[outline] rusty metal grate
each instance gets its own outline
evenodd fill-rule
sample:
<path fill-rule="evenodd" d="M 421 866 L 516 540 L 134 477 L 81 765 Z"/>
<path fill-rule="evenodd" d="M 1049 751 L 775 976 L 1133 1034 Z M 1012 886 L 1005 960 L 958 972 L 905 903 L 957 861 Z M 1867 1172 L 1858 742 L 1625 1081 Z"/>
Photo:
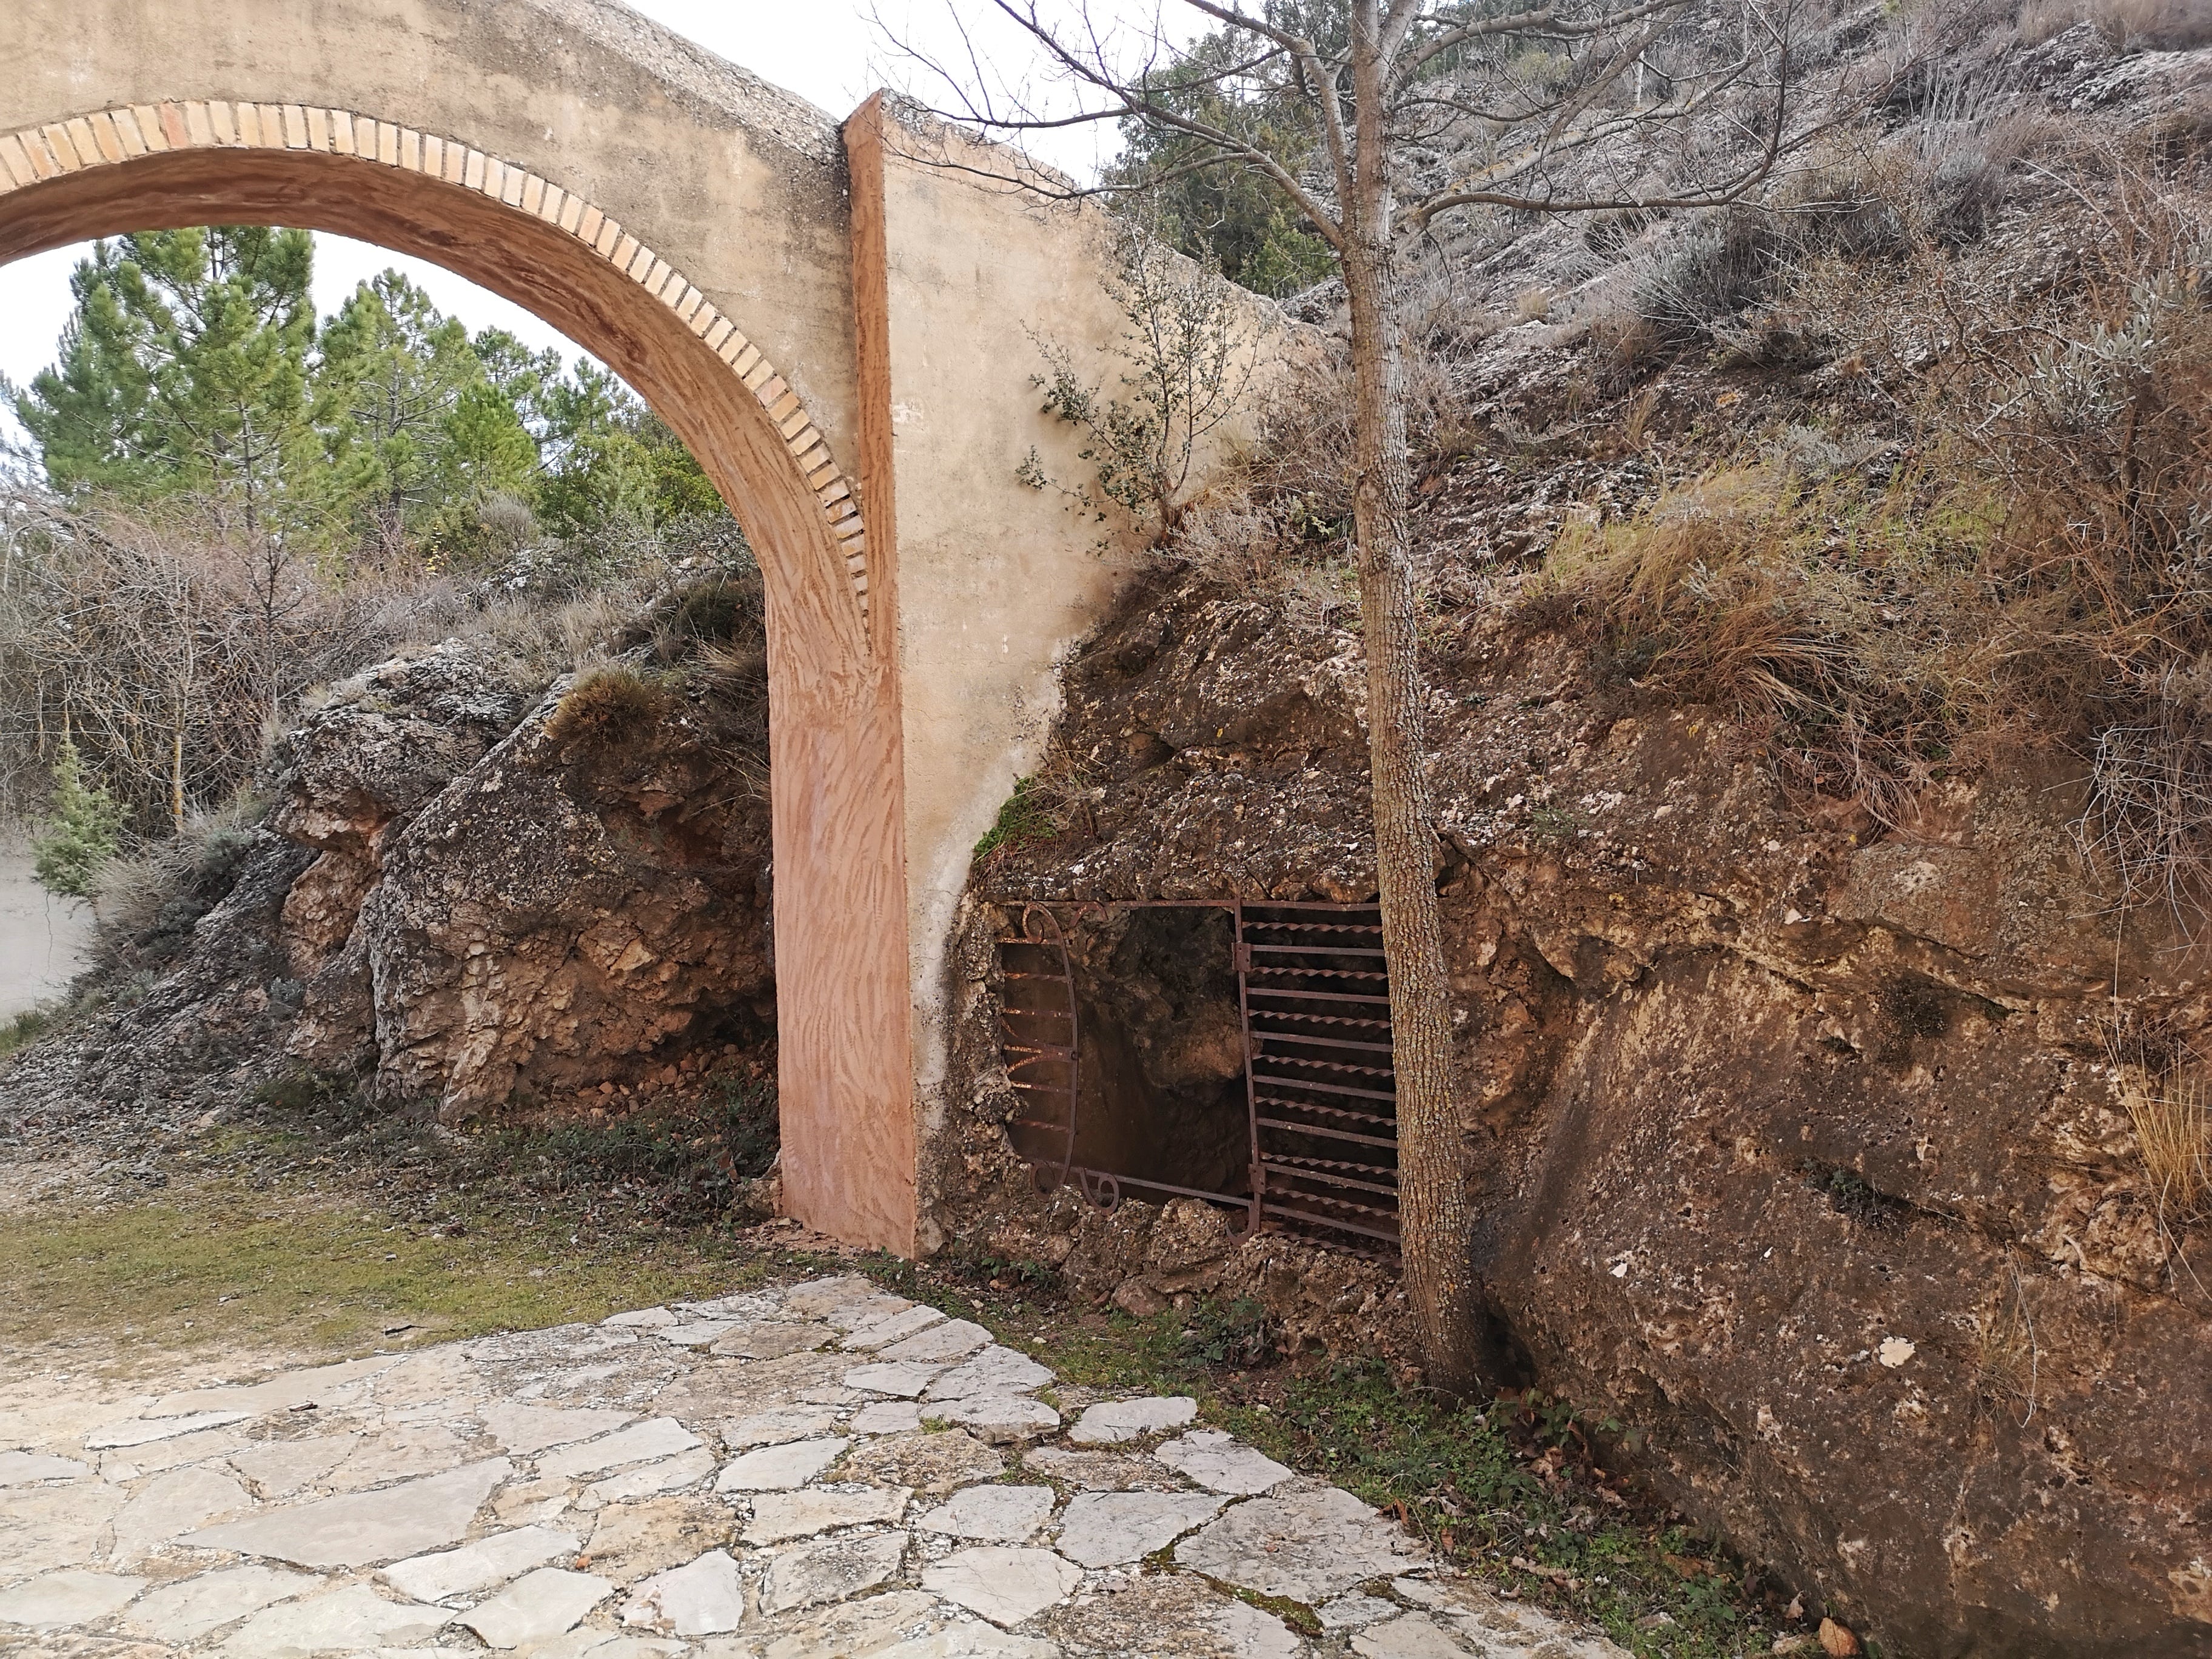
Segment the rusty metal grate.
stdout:
<path fill-rule="evenodd" d="M 1389 985 L 1379 911 L 1375 907 L 1241 906 L 1237 937 L 1258 1208 L 1262 1223 L 1358 1249 L 1364 1254 L 1395 1255 L 1398 1243 L 1397 1128 Z"/>
<path fill-rule="evenodd" d="M 1110 1210 L 1129 1188 L 1146 1196 L 1193 1196 L 1238 1211 L 1243 1226 L 1285 1231 L 1374 1259 L 1395 1260 L 1398 1245 L 1397 1139 L 1388 977 L 1377 907 L 1163 901 L 1156 903 L 1027 903 L 1013 913 L 998 939 L 1002 966 L 1001 1041 L 1008 1079 L 1022 1102 L 1007 1129 L 1043 1191 L 1073 1183 L 1092 1201 Z M 1223 909 L 1232 920 L 1250 1142 L 1249 1193 L 1229 1193 L 1176 1186 L 1085 1164 L 1078 1144 L 1081 1036 L 1079 1000 L 1069 952 L 1070 935 L 1091 915 L 1173 907 Z"/>

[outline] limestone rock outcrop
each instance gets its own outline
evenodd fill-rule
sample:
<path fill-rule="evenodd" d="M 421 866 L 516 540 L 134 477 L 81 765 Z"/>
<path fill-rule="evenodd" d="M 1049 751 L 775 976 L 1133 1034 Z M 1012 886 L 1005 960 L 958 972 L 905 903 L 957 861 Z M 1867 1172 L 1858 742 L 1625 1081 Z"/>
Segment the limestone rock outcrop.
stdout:
<path fill-rule="evenodd" d="M 2212 1304 L 2191 1265 L 2212 1255 L 2212 1224 L 2160 1198 L 2129 1104 L 2147 1085 L 2123 1033 L 2202 1042 L 2212 1024 L 2202 963 L 2162 912 L 2136 908 L 2117 937 L 2113 893 L 2069 835 L 2085 787 L 2055 751 L 1925 792 L 1914 821 L 1886 830 L 1848 802 L 1786 798 L 1754 750 L 1713 713 L 1607 689 L 1565 637 L 1516 628 L 1499 605 L 1433 642 L 1431 741 L 1475 1249 L 1496 1335 L 1495 1376 L 1609 1408 L 1650 1437 L 1636 1461 L 1669 1500 L 1890 1651 L 1926 1656 L 2212 1654 L 2212 1474 L 2200 1418 Z M 968 1010 L 951 1095 L 971 1102 L 935 1171 L 948 1231 L 1054 1259 L 1080 1292 L 1151 1310 L 1191 1285 L 1261 1297 L 1330 1347 L 1389 1346 L 1401 1305 L 1347 1279 L 1336 1316 L 1249 1265 L 1281 1243 L 1207 1241 L 1206 1227 L 1134 1204 L 1102 1218 L 1070 1192 L 1040 1199 L 1004 1148 L 987 901 L 1208 896 L 1335 898 L 1373 890 L 1355 702 L 1324 724 L 1328 697 L 1265 690 L 1334 684 L 1357 641 L 1331 630 L 1257 628 L 1253 602 L 1191 582 L 1135 596 L 1071 667 L 1059 748 L 1112 781 L 1048 839 L 1008 847 L 980 871 L 953 1000 Z"/>
<path fill-rule="evenodd" d="M 287 1069 L 367 1077 L 385 1109 L 427 1105 L 448 1121 L 492 1109 L 524 1115 L 588 1107 L 615 1114 L 648 1097 L 699 1093 L 710 1070 L 773 1075 L 773 960 L 769 927 L 769 837 L 757 661 L 738 651 L 735 680 L 615 667 L 534 686 L 478 647 L 453 641 L 374 668 L 329 690 L 275 750 L 264 787 L 271 805 L 226 857 L 218 896 L 131 1000 L 10 1074 L 11 1109 L 67 1118 L 94 1100 L 147 1103 L 173 1097 L 220 1105 Z"/>
<path fill-rule="evenodd" d="M 767 801 L 696 710 L 620 669 L 602 672 L 619 720 L 562 720 L 574 698 L 610 700 L 591 677 L 566 677 L 499 728 L 495 702 L 448 663 L 374 672 L 323 710 L 300 737 L 273 823 L 325 851 L 287 900 L 288 943 L 309 975 L 290 1053 L 318 1068 L 369 1060 L 385 1100 L 433 1100 L 446 1120 L 514 1103 L 676 1080 L 691 1048 L 737 1036 L 757 1042 L 773 1027 Z M 401 706 L 364 712 L 369 696 Z M 381 740 L 427 724 L 430 734 Z"/>

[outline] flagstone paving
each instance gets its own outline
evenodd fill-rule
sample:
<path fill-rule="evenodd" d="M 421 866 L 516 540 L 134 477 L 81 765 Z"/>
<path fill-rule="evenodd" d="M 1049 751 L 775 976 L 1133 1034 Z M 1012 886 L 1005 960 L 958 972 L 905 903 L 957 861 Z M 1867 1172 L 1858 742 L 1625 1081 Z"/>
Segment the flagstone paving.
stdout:
<path fill-rule="evenodd" d="M 1407 1532 L 1342 1490 L 1300 1476 L 1194 1419 L 1190 1400 L 1110 1400 L 1055 1384 L 1053 1373 L 980 1328 L 842 1277 L 267 1377 L 124 1400 L 70 1399 L 65 1384 L 0 1413 L 0 1654 L 304 1659 L 306 1656 L 513 1654 L 518 1659 L 1624 1659 L 1618 1646 L 1439 1570 Z"/>

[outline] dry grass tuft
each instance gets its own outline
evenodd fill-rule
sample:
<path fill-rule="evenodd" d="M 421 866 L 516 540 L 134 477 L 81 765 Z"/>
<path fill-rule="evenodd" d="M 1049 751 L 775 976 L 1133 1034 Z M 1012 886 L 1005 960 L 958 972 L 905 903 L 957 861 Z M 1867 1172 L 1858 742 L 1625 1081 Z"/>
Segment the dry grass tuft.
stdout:
<path fill-rule="evenodd" d="M 1954 625 L 1958 614 L 1985 602 L 1975 579 L 1990 524 L 1917 472 L 1874 485 L 1857 478 L 1813 480 L 1786 459 L 1728 471 L 1662 496 L 1645 515 L 1610 526 L 1574 526 L 1557 541 L 1543 580 L 1523 604 L 1528 621 L 1541 625 L 1571 617 L 1588 642 L 1600 681 L 1722 708 L 1763 733 L 1787 783 L 1822 795 L 1859 799 L 1886 822 L 1902 818 L 1914 793 L 1942 765 L 1956 763 L 1990 672 L 1985 635 Z"/>
<path fill-rule="evenodd" d="M 626 667 L 600 669 L 585 675 L 562 696 L 545 727 L 549 739 L 565 747 L 610 748 L 637 734 L 676 718 L 683 709 L 681 701 L 667 689 Z"/>
<path fill-rule="evenodd" d="M 2136 1135 L 2138 1153 L 2162 1218 L 2192 1217 L 2212 1187 L 2212 1089 L 2208 1089 L 2202 1062 L 2193 1051 L 2185 1048 L 2159 1065 L 2124 1065 L 2118 1070 L 2123 1099 Z"/>
<path fill-rule="evenodd" d="M 2021 10 L 2018 31 L 2024 43 L 2039 44 L 2082 22 L 2091 23 L 2110 45 L 2119 51 L 2181 51 L 2212 43 L 2212 15 L 2198 0 L 2032 0 Z"/>

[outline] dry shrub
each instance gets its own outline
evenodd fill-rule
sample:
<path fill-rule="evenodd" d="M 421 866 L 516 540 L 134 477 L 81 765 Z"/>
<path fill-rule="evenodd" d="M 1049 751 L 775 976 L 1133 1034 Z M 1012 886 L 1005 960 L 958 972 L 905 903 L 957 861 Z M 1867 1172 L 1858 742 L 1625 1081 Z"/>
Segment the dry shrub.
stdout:
<path fill-rule="evenodd" d="M 1885 264 L 1830 255 L 1793 289 L 1791 302 L 1825 307 L 1818 325 L 1861 364 L 1862 407 L 1887 409 L 1902 458 L 1880 486 L 1851 470 L 1859 446 L 1785 432 L 1780 454 L 1675 491 L 1637 520 L 1563 537 L 1537 605 L 1575 615 L 1605 672 L 1671 696 L 1717 703 L 1762 727 L 1785 780 L 1861 799 L 1881 819 L 1899 822 L 1914 791 L 1938 772 L 1965 773 L 2016 741 L 2067 744 L 2094 767 L 2092 807 L 2077 830 L 2084 848 L 2118 872 L 2125 903 L 2158 896 L 2188 925 L 2212 897 L 2212 237 L 2194 155 L 2160 161 L 2143 148 L 2079 155 L 2071 177 L 2048 176 L 2036 243 L 2068 250 L 2024 281 L 2017 242 L 1946 247 L 1924 222 L 1905 226 L 1905 254 Z"/>
<path fill-rule="evenodd" d="M 2081 23 L 2090 23 L 2116 51 L 2181 51 L 2212 43 L 2212 15 L 2199 0 L 2033 0 L 2021 9 L 2018 31 L 2024 43 L 2035 46 Z"/>
<path fill-rule="evenodd" d="M 2212 1103 L 2200 1068 L 2193 1065 L 2149 1080 L 2148 1086 L 2128 1090 L 2125 1097 L 2145 1172 L 2162 1211 L 2179 1215 L 2193 1213 L 2212 1182 Z"/>
<path fill-rule="evenodd" d="M 1957 623 L 1984 602 L 1975 577 L 1988 522 L 1950 501 L 1923 474 L 1903 475 L 1878 488 L 1854 479 L 1811 481 L 1786 459 L 1726 471 L 1664 496 L 1639 518 L 1600 529 L 1584 522 L 1562 534 L 1524 614 L 1531 624 L 1571 617 L 1589 647 L 1599 678 L 1681 702 L 1715 705 L 1762 733 L 1786 783 L 1821 794 L 1859 799 L 1886 822 L 1903 818 L 1913 793 L 1941 768 L 1959 763 L 1989 672 L 1980 634 Z"/>
<path fill-rule="evenodd" d="M 615 666 L 586 672 L 562 696 L 545 726 L 548 738 L 562 747 L 605 750 L 676 719 L 683 711 L 682 701 L 667 688 L 628 667 Z"/>
<path fill-rule="evenodd" d="M 29 488 L 0 491 L 0 541 L 9 551 L 0 580 L 0 783 L 35 797 L 58 738 L 67 731 L 105 785 L 131 805 L 143 830 L 166 821 L 175 829 L 239 789 L 258 765 L 270 727 L 306 689 L 387 656 L 425 626 L 449 621 L 454 609 L 452 586 L 434 576 L 376 573 L 350 580 L 328 574 L 272 536 L 240 536 L 221 514 L 188 499 L 127 508 L 104 501 L 64 502 Z"/>
<path fill-rule="evenodd" d="M 134 856 L 112 860 L 95 878 L 94 910 L 98 921 L 96 958 L 102 968 L 138 970 L 160 967 L 190 945 L 197 921 L 228 895 L 247 856 L 256 847 L 256 828 L 267 803 L 252 790 L 240 793 L 216 812 L 193 816 L 176 835 L 149 844 Z"/>
<path fill-rule="evenodd" d="M 2118 1013 L 2106 1034 L 2107 1066 L 2136 1134 L 2137 1152 L 2162 1231 L 2171 1243 L 2174 1227 L 2197 1217 L 2212 1189 L 2212 1089 L 2208 1089 L 2204 1062 L 2193 1041 L 2166 1018 Z"/>

